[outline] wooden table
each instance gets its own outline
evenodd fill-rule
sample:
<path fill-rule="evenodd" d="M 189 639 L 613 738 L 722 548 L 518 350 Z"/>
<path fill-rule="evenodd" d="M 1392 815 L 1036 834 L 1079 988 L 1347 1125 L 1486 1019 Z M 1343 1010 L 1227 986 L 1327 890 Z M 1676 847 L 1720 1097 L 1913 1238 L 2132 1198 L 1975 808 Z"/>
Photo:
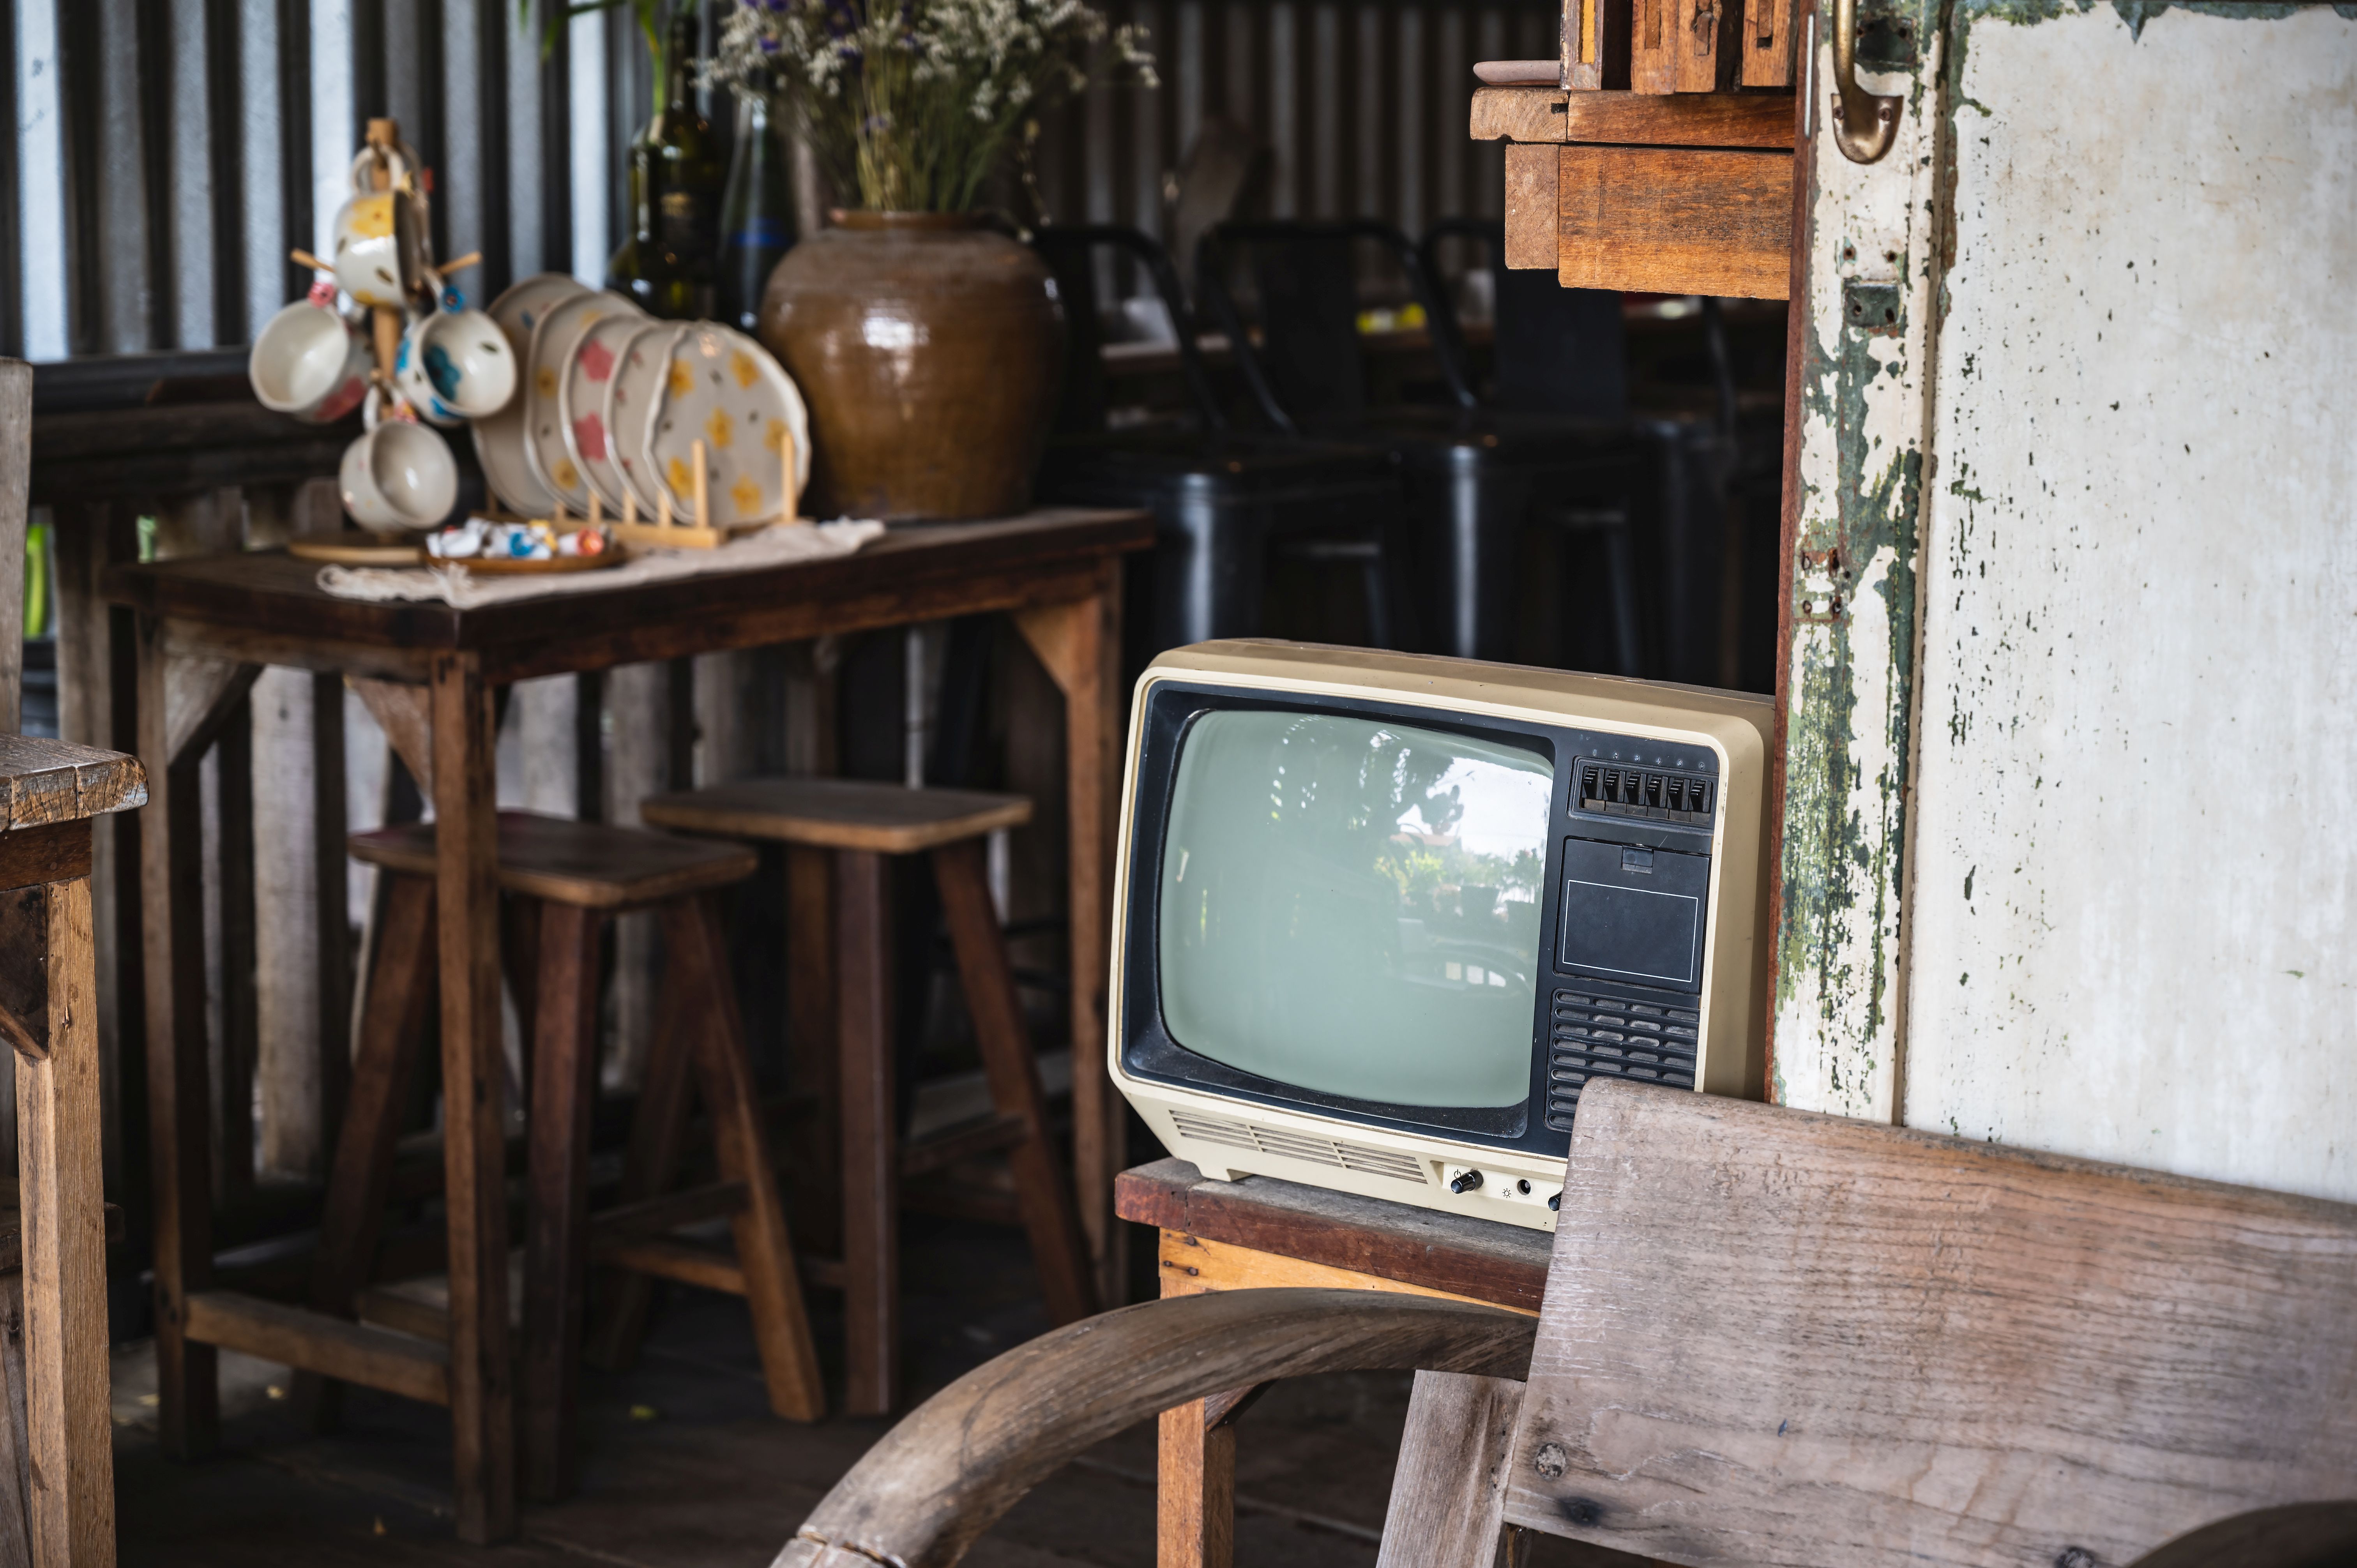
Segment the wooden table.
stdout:
<path fill-rule="evenodd" d="M 1120 1146 L 1121 1108 L 1103 1072 L 1113 815 L 1118 789 L 1120 555 L 1151 543 L 1151 521 L 1144 512 L 1063 510 L 987 522 L 902 527 L 853 556 L 461 610 L 441 603 L 375 603 L 336 598 L 316 586 L 317 565 L 273 553 L 219 555 L 117 568 L 105 579 L 108 597 L 136 611 L 138 736 L 153 800 L 140 833 L 154 1187 L 159 1429 L 167 1453 L 195 1458 L 217 1443 L 216 1345 L 261 1351 L 285 1342 L 280 1305 L 208 1288 L 212 1258 L 198 765 L 265 664 L 341 672 L 361 688 L 436 809 L 450 1325 L 447 1367 L 394 1370 L 453 1411 L 458 1534 L 483 1542 L 514 1533 L 516 1470 L 510 1366 L 494 817 L 494 689 L 510 682 L 992 612 L 1008 613 L 1066 699 L 1076 1186 L 1103 1287 L 1120 1267 L 1107 1198 Z M 350 1365 L 417 1353 L 407 1337 L 350 1325 Z"/>
<path fill-rule="evenodd" d="M 43 1568 L 104 1568 L 115 1561 L 100 1073 L 91 892 L 91 817 L 140 805 L 145 798 L 139 763 L 123 755 L 19 736 L 0 736 L 0 1036 L 14 1047 L 17 1124 L 17 1187 L 11 1215 L 0 1214 L 0 1271 L 21 1268 L 21 1279 L 0 1287 L 22 1292 L 22 1385 L 9 1388 L 0 1434 L 10 1453 L 0 1455 L 0 1552 Z M 13 1344 L 5 1359 L 12 1384 L 19 1367 Z"/>
<path fill-rule="evenodd" d="M 1305 1286 L 1402 1292 L 1479 1302 L 1537 1315 L 1547 1273 L 1553 1234 L 1256 1176 L 1232 1183 L 1205 1178 L 1190 1163 L 1169 1158 L 1123 1172 L 1115 1183 L 1115 1209 L 1121 1218 L 1159 1229 L 1159 1273 L 1163 1296 L 1235 1289 Z M 1230 1568 L 1233 1529 L 1234 1423 L 1259 1390 L 1249 1388 L 1172 1409 L 1159 1418 L 1157 1568 Z"/>

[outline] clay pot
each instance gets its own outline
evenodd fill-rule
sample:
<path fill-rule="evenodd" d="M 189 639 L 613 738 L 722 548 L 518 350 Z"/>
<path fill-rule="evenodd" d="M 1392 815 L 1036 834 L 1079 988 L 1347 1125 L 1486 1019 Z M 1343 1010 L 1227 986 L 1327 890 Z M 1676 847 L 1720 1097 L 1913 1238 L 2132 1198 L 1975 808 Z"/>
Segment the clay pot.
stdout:
<path fill-rule="evenodd" d="M 770 276 L 760 306 L 759 334 L 795 379 L 810 408 L 813 466 L 808 513 L 903 520 L 995 517 L 1024 510 L 1059 394 L 1064 328 L 1048 269 L 1032 251 L 966 215 L 838 210 L 834 224 L 790 249 Z"/>

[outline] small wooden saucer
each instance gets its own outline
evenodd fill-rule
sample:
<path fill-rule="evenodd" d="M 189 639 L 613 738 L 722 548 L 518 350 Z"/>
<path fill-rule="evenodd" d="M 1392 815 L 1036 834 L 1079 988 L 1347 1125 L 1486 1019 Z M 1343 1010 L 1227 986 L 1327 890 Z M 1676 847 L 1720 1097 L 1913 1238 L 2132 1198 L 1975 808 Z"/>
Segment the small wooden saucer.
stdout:
<path fill-rule="evenodd" d="M 366 531 L 348 530 L 310 533 L 289 539 L 286 546 L 289 555 L 301 559 L 338 564 L 394 567 L 418 564 L 426 559 L 423 546 L 411 536 Z"/>
<path fill-rule="evenodd" d="M 598 570 L 621 565 L 628 557 L 627 551 L 612 546 L 596 554 L 560 555 L 540 560 L 508 557 L 459 557 L 435 564 L 464 567 L 469 572 L 490 575 L 522 575 L 563 574 Z"/>

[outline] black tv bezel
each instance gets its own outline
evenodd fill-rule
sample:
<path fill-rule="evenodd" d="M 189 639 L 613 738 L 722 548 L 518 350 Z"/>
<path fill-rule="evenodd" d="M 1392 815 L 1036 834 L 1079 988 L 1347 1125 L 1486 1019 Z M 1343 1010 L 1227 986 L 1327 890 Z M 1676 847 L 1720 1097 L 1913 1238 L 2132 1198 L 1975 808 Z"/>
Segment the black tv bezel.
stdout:
<path fill-rule="evenodd" d="M 1611 732 L 1421 706 L 1412 702 L 1237 687 L 1206 680 L 1158 679 L 1146 692 L 1140 720 L 1123 923 L 1120 1059 L 1125 1073 L 1141 1080 L 1206 1091 L 1239 1101 L 1330 1115 L 1379 1128 L 1556 1157 L 1567 1153 L 1569 1132 L 1546 1126 L 1544 1113 L 1554 989 L 1566 984 L 1635 998 L 1661 998 L 1660 991 L 1562 970 L 1555 961 L 1566 839 L 1578 838 L 1709 854 L 1714 835 L 1708 828 L 1575 815 L 1571 796 L 1577 758 L 1661 750 L 1659 744 Z M 1528 1077 L 1523 1101 L 1496 1108 L 1415 1106 L 1327 1094 L 1241 1070 L 1189 1049 L 1173 1036 L 1162 1014 L 1159 980 L 1159 896 L 1164 842 L 1186 730 L 1204 714 L 1222 711 L 1309 713 L 1376 719 L 1515 746 L 1548 759 L 1554 774 L 1541 908 Z M 1697 742 L 1673 746 L 1679 767 L 1717 777 L 1721 769 L 1711 747 Z"/>

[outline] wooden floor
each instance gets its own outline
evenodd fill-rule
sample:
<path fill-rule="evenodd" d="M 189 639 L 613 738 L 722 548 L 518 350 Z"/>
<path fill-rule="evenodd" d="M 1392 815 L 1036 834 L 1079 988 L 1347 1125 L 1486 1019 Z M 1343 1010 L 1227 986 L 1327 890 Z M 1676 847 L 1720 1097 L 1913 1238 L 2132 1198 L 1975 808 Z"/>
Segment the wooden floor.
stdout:
<path fill-rule="evenodd" d="M 224 1352 L 222 1456 L 196 1466 L 165 1462 L 153 1442 L 153 1360 L 145 1344 L 119 1351 L 114 1368 L 120 1561 L 124 1568 L 339 1568 L 343 1565 L 475 1564 L 484 1568 L 765 1568 L 813 1504 L 888 1424 L 838 1418 L 802 1428 L 770 1417 L 742 1301 L 679 1289 L 666 1298 L 640 1365 L 627 1375 L 587 1374 L 583 1391 L 584 1488 L 567 1504 L 524 1509 L 522 1541 L 490 1551 L 459 1545 L 451 1531 L 447 1433 L 436 1410 L 356 1389 L 339 1435 L 307 1438 L 286 1414 L 285 1369 Z M 1404 1374 L 1317 1378 L 1282 1385 L 1255 1408 L 1239 1433 L 1237 1556 L 1239 1567 L 1372 1568 L 1407 1401 Z M 910 1215 L 905 1257 L 912 1399 L 1046 1327 L 1018 1233 L 969 1229 Z M 1095 1449 L 1028 1497 L 966 1559 L 975 1568 L 1153 1568 L 1153 1429 L 1151 1422 Z M 820 1293 L 811 1302 L 829 1378 L 841 1387 L 834 1299 Z M 1586 1560 L 1550 1541 L 1526 1560 L 1553 1568 Z"/>

